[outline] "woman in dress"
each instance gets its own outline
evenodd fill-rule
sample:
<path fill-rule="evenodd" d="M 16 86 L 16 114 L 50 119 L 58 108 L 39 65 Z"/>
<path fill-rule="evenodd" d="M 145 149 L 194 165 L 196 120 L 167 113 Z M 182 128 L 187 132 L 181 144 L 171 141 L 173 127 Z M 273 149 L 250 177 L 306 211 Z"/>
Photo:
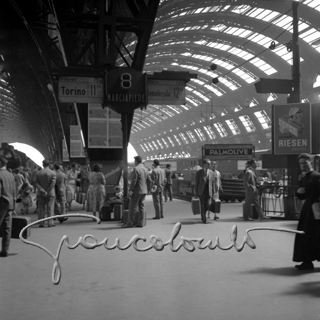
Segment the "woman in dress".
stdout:
<path fill-rule="evenodd" d="M 80 192 L 85 194 L 86 196 L 87 194 L 90 183 L 89 178 L 90 173 L 89 168 L 89 167 L 90 166 L 86 165 L 82 167 L 80 175 Z M 83 209 L 85 209 L 85 201 L 83 205 Z"/>
<path fill-rule="evenodd" d="M 89 181 L 90 183 L 87 194 L 87 198 L 86 211 L 88 212 L 92 212 L 95 216 L 97 211 L 99 215 L 99 213 L 104 203 L 105 199 L 105 178 L 102 172 L 101 173 L 101 168 L 99 164 L 94 164 L 92 170 L 92 171 L 89 176 Z"/>
<path fill-rule="evenodd" d="M 77 164 L 75 163 L 73 163 L 70 170 L 68 170 L 66 175 L 67 177 L 67 210 L 70 211 L 71 211 L 71 206 L 72 200 L 74 200 L 77 187 L 76 185 L 76 181 L 79 173 L 79 171 L 77 171 Z"/>

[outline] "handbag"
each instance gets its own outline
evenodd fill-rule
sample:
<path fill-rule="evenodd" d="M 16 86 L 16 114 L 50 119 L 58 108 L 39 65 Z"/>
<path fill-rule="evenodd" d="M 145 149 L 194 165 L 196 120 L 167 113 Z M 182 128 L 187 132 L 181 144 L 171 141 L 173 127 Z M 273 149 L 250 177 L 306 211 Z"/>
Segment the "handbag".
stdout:
<path fill-rule="evenodd" d="M 320 202 L 316 202 L 312 204 L 312 209 L 314 216 L 315 220 L 320 220 Z"/>

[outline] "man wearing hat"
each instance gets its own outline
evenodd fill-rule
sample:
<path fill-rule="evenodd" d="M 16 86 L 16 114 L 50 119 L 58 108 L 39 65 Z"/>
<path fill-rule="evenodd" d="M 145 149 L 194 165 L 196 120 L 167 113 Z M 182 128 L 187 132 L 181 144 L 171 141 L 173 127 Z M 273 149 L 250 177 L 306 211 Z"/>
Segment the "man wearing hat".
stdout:
<path fill-rule="evenodd" d="M 134 157 L 134 161 L 135 167 L 131 173 L 130 179 L 131 181 L 129 191 L 130 200 L 129 207 L 128 218 L 126 224 L 121 227 L 127 228 L 135 226 L 136 227 L 143 227 L 143 217 L 145 209 L 144 201 L 147 193 L 149 193 L 150 187 L 151 182 L 148 170 L 142 163 L 142 157 L 138 155 Z"/>
<path fill-rule="evenodd" d="M 164 187 L 166 183 L 166 175 L 164 170 L 160 168 L 158 159 L 155 159 L 153 163 L 154 169 L 151 174 L 151 178 L 153 185 L 153 190 L 152 194 L 155 211 L 155 217 L 152 219 L 158 219 L 163 218 L 163 193 Z"/>

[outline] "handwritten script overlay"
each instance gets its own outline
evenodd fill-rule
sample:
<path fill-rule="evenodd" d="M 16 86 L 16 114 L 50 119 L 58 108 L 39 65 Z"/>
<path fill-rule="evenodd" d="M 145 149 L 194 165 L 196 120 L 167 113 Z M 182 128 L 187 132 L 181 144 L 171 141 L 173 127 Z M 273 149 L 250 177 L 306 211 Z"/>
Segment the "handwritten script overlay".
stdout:
<path fill-rule="evenodd" d="M 166 245 L 168 246 L 172 252 L 177 252 L 183 247 L 186 251 L 193 252 L 197 248 L 201 250 L 206 249 L 214 250 L 216 248 L 223 250 L 229 250 L 234 247 L 239 252 L 241 252 L 246 244 L 251 248 L 255 250 L 256 246 L 249 235 L 249 231 L 266 230 L 286 232 L 300 234 L 304 234 L 304 232 L 289 229 L 277 228 L 270 228 L 260 227 L 247 229 L 241 245 L 237 245 L 237 226 L 235 225 L 232 227 L 230 235 L 231 243 L 227 246 L 224 247 L 220 245 L 219 240 L 217 236 L 213 245 L 212 239 L 203 245 L 204 238 L 187 238 L 182 236 L 180 237 L 181 241 L 177 246 L 174 246 L 174 241 L 177 237 L 180 231 L 182 226 L 180 222 L 177 222 L 173 228 L 170 239 L 164 243 L 162 239 L 155 235 L 151 235 L 149 239 L 150 245 L 143 248 L 138 248 L 138 241 L 146 242 L 146 238 L 134 235 L 128 243 L 124 246 L 120 246 L 120 242 L 119 238 L 115 238 L 115 243 L 107 247 L 108 237 L 99 242 L 93 235 L 89 234 L 79 238 L 77 242 L 73 245 L 70 245 L 68 236 L 64 235 L 61 239 L 58 247 L 56 255 L 55 255 L 46 248 L 37 243 L 27 240 L 22 237 L 24 231 L 36 224 L 56 218 L 71 217 L 84 217 L 96 220 L 99 225 L 102 221 L 94 216 L 86 214 L 65 214 L 38 220 L 28 225 L 21 230 L 19 237 L 24 243 L 38 247 L 44 251 L 53 258 L 54 261 L 52 273 L 52 280 L 53 284 L 58 285 L 61 279 L 61 268 L 59 260 L 60 256 L 60 252 L 63 244 L 65 242 L 68 249 L 76 249 L 80 244 L 83 248 L 90 249 L 94 249 L 97 247 L 103 246 L 108 250 L 118 249 L 121 250 L 126 250 L 132 246 L 136 251 L 143 252 L 147 251 L 153 248 L 157 251 L 162 251 Z"/>

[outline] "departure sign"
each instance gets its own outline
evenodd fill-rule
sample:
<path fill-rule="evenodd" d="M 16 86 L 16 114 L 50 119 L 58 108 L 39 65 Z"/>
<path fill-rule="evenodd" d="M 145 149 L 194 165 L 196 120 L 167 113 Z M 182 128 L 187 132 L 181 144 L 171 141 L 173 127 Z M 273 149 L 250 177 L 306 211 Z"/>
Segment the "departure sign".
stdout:
<path fill-rule="evenodd" d="M 250 144 L 207 144 L 202 147 L 202 156 L 214 160 L 225 160 L 236 159 L 241 160 L 239 159 L 248 160 L 254 158 L 254 146 Z"/>
<path fill-rule="evenodd" d="M 162 105 L 166 104 L 175 105 L 180 105 L 185 104 L 185 82 L 178 80 L 148 80 L 148 104 L 158 104 Z"/>
<path fill-rule="evenodd" d="M 58 96 L 60 102 L 85 103 L 102 103 L 103 101 L 104 91 L 103 78 L 84 77 L 60 76 L 58 83 Z"/>

